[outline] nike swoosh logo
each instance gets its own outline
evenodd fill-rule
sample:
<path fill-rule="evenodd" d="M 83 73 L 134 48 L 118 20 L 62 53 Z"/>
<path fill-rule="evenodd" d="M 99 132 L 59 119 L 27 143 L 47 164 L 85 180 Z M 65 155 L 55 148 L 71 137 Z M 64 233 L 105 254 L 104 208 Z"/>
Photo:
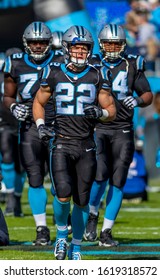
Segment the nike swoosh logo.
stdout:
<path fill-rule="evenodd" d="M 129 133 L 131 131 L 129 130 L 123 130 L 123 133 Z"/>
<path fill-rule="evenodd" d="M 86 152 L 88 152 L 94 149 L 92 148 L 88 149 L 86 149 Z"/>

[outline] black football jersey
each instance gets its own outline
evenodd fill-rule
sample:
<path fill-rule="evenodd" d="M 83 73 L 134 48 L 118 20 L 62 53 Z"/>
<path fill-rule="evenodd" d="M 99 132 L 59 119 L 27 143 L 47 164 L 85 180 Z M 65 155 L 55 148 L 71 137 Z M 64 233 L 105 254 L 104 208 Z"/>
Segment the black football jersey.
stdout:
<path fill-rule="evenodd" d="M 70 71 L 68 67 L 67 69 L 65 64 L 59 64 L 54 63 L 51 68 L 47 67 L 44 70 L 41 82 L 41 85 L 49 85 L 52 93 L 55 100 L 56 108 L 56 114 L 54 126 L 55 132 L 60 135 L 70 138 L 78 139 L 82 139 L 86 138 L 90 135 L 93 135 L 94 126 L 96 121 L 87 119 L 84 115 L 83 108 L 84 110 L 85 105 L 93 104 L 97 104 L 97 93 L 101 88 L 106 89 L 110 88 L 108 73 L 98 70 L 92 66 L 87 66 L 83 72 L 77 73 Z"/>
<path fill-rule="evenodd" d="M 12 56 L 7 57 L 5 62 L 4 73 L 8 74 L 9 73 L 13 79 L 14 79 L 17 84 L 17 98 L 19 102 L 29 106 L 30 110 L 30 112 L 28 120 L 33 121 L 32 112 L 32 106 L 35 95 L 38 90 L 40 86 L 39 79 L 41 75 L 41 73 L 44 67 L 54 61 L 59 61 L 59 62 L 63 61 L 63 56 L 61 55 L 56 55 L 56 52 L 53 51 L 52 50 L 46 60 L 41 63 L 36 63 L 36 64 L 29 58 L 28 54 L 24 53 L 13 54 Z M 54 104 L 52 99 L 48 103 L 45 108 L 45 118 L 46 124 L 50 124 L 53 120 L 53 117 L 55 113 L 53 109 L 54 108 Z"/>
<path fill-rule="evenodd" d="M 97 124 L 97 128 L 100 129 L 115 129 L 128 128 L 133 126 L 133 118 L 134 110 L 127 109 L 123 104 L 123 100 L 128 96 L 132 96 L 136 93 L 139 97 L 145 92 L 151 91 L 149 83 L 144 73 L 145 67 L 144 59 L 140 56 L 130 55 L 129 54 L 119 61 L 115 63 L 109 63 L 102 59 L 102 56 L 94 55 L 91 61 L 92 65 L 99 67 L 103 65 L 104 66 L 111 71 L 112 89 L 112 95 L 113 95 L 117 111 L 116 119 L 111 122 L 104 123 L 100 122 Z"/>

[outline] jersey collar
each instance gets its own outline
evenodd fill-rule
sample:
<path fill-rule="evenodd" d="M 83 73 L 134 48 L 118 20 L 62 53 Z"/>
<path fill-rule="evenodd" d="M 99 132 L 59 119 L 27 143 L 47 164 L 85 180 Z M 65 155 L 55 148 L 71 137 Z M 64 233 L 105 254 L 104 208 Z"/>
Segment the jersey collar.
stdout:
<path fill-rule="evenodd" d="M 51 53 L 50 51 L 50 54 L 48 58 L 41 64 L 36 64 L 30 61 L 29 59 L 29 55 L 27 54 L 24 55 L 24 59 L 26 63 L 27 64 L 32 67 L 36 69 L 41 69 L 43 68 L 50 63 L 54 55 L 54 54 L 53 50 Z"/>
<path fill-rule="evenodd" d="M 66 68 L 66 64 L 62 63 L 64 64 L 61 64 L 61 69 L 64 73 L 66 75 L 75 80 L 77 80 L 77 79 L 82 77 L 88 73 L 91 68 L 89 65 L 85 68 L 82 72 L 78 73 L 75 72 L 75 73 L 68 70 L 70 69 Z"/>

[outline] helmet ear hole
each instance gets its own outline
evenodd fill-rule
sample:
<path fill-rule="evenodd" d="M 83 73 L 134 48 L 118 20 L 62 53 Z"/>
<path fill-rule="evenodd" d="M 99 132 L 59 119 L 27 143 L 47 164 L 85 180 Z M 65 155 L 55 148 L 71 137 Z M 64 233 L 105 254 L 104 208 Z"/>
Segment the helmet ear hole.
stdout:
<path fill-rule="evenodd" d="M 28 25 L 24 32 L 23 37 L 23 43 L 25 50 L 25 52 L 35 60 L 41 60 L 45 59 L 49 52 L 50 52 L 52 43 L 52 34 L 49 28 L 42 22 L 33 22 L 29 25 Z M 47 46 L 45 48 L 42 52 L 43 53 L 38 53 L 38 54 L 32 50 L 31 49 L 28 43 L 34 41 L 44 41 L 48 42 Z"/>

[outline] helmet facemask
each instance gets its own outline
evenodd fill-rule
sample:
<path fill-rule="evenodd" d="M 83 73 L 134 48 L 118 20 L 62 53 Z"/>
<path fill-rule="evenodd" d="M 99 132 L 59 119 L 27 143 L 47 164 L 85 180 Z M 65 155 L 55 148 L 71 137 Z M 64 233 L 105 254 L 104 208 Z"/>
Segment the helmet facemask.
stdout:
<path fill-rule="evenodd" d="M 87 29 L 82 26 L 72 26 L 64 33 L 62 41 L 62 47 L 66 64 L 72 64 L 78 68 L 82 68 L 87 65 L 90 57 L 91 57 L 94 44 L 94 42 L 91 34 Z M 75 55 L 73 57 L 73 52 L 71 52 L 71 48 L 76 46 L 78 45 L 82 45 L 87 46 L 88 50 L 86 50 L 86 55 L 85 59 L 83 58 L 81 58 Z"/>
<path fill-rule="evenodd" d="M 81 68 L 87 65 L 88 63 L 88 61 L 92 54 L 92 48 L 91 44 L 87 43 L 89 44 L 82 42 L 83 43 L 79 42 L 77 44 L 82 45 L 86 45 L 88 48 L 87 52 L 85 53 L 87 54 L 85 59 L 82 59 L 75 56 L 78 56 L 78 53 L 76 52 L 74 53 L 75 55 L 73 56 L 73 52 L 70 51 L 70 49 L 71 47 L 77 45 L 75 44 L 71 44 L 66 42 L 63 42 L 63 49 L 65 61 L 66 64 L 70 64 L 70 63 L 77 67 L 77 68 Z"/>
<path fill-rule="evenodd" d="M 37 61 L 44 60 L 48 55 L 51 49 L 52 41 L 52 34 L 49 28 L 42 22 L 32 22 L 25 30 L 23 36 L 23 42 L 25 50 L 26 53 L 35 60 Z M 46 46 L 45 46 L 43 51 L 40 53 L 36 53 L 36 45 L 35 47 L 35 51 L 33 51 L 34 47 L 33 45 L 33 50 L 30 46 L 29 43 L 33 43 L 31 42 L 46 42 Z M 38 52 L 38 48 L 37 51 Z"/>
<path fill-rule="evenodd" d="M 114 24 L 108 24 L 104 26 L 100 32 L 98 37 L 99 41 L 100 49 L 102 53 L 104 59 L 106 59 L 110 62 L 115 62 L 123 58 L 125 54 L 126 48 L 126 37 L 125 33 L 123 29 L 120 25 Z"/>
<path fill-rule="evenodd" d="M 81 68 L 87 65 L 88 63 L 88 58 L 89 58 L 91 54 L 89 48 L 90 46 L 89 47 L 86 43 L 86 45 L 88 48 L 88 50 L 85 52 L 86 51 L 82 52 L 86 54 L 86 58 L 84 59 L 78 57 L 78 52 L 70 52 L 69 50 L 69 60 L 72 64 L 78 68 Z"/>
<path fill-rule="evenodd" d="M 101 40 L 100 45 L 101 51 L 104 59 L 106 59 L 110 62 L 115 62 L 123 57 L 125 53 L 126 43 L 125 41 L 117 41 Z"/>
<path fill-rule="evenodd" d="M 34 40 L 33 41 L 29 40 L 27 41 L 24 37 L 23 41 L 25 49 L 25 52 L 36 61 L 40 61 L 45 59 L 48 55 L 51 49 L 51 43 L 52 42 L 48 41 L 45 40 L 47 43 L 47 45 L 42 52 L 38 54 L 37 52 L 36 54 L 36 48 L 35 46 L 35 51 L 33 51 L 34 47 L 31 48 L 30 45 L 30 43 L 38 41 L 36 42 L 40 42 L 44 40 Z"/>

